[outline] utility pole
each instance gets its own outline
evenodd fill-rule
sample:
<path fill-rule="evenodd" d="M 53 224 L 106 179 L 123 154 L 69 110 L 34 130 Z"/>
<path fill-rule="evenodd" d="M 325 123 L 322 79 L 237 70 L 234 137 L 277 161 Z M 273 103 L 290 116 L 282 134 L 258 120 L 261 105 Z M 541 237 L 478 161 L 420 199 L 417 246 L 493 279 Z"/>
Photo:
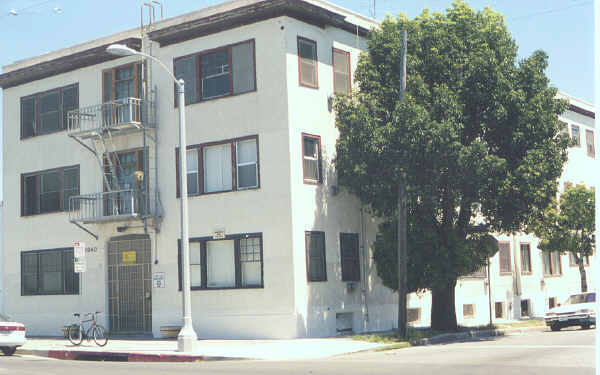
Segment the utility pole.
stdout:
<path fill-rule="evenodd" d="M 398 187 L 398 280 L 398 293 L 399 297 L 398 302 L 398 329 L 401 337 L 406 337 L 407 329 L 407 236 L 407 203 L 406 180 L 405 172 L 401 171 L 400 181 Z M 400 70 L 401 72 L 401 83 L 400 96 L 399 100 L 402 102 L 406 88 L 406 69 L 407 31 L 403 29 L 402 40 L 402 50 Z"/>

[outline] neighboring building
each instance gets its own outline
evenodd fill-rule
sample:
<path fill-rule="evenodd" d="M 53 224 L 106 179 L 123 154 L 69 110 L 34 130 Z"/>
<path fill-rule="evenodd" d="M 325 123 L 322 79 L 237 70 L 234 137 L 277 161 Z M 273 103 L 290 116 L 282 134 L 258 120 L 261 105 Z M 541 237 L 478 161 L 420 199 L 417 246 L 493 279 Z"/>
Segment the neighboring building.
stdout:
<path fill-rule="evenodd" d="M 238 0 L 146 25 L 142 38 L 138 28 L 5 66 L 0 81 L 3 90 L 4 190 L 5 203 L 3 275 L 6 312 L 25 323 L 33 335 L 60 335 L 60 328 L 71 320 L 71 312 L 104 311 L 103 322 L 113 334 L 131 333 L 160 335 L 160 326 L 182 323 L 178 244 L 180 229 L 177 169 L 178 121 L 173 82 L 157 64 L 134 57 L 117 58 L 105 52 L 110 43 L 121 43 L 156 56 L 185 80 L 188 153 L 188 175 L 192 304 L 194 327 L 200 338 L 284 338 L 336 335 L 339 331 L 389 330 L 394 323 L 397 297 L 378 280 L 369 250 L 377 231 L 374 219 L 364 214 L 357 198 L 338 191 L 332 163 L 337 135 L 330 98 L 334 92 L 352 90 L 351 77 L 368 30 L 377 25 L 375 21 L 319 0 Z M 74 241 L 86 242 L 85 273 L 74 273 Z"/>
<path fill-rule="evenodd" d="M 460 325 L 483 325 L 489 323 L 491 301 L 492 321 L 497 322 L 525 318 L 542 318 L 547 310 L 565 301 L 570 294 L 581 292 L 580 273 L 569 254 L 560 255 L 541 252 L 537 247 L 539 240 L 531 234 L 498 235 L 499 251 L 490 261 L 490 280 L 485 267 L 473 275 L 459 279 L 456 289 L 456 315 Z M 570 104 L 567 111 L 559 117 L 571 137 L 578 139 L 579 146 L 571 147 L 568 154 L 568 159 L 559 182 L 559 193 L 563 192 L 566 186 L 582 184 L 589 187 L 594 187 L 596 166 L 594 145 L 595 127 L 595 111 L 593 105 L 564 94 L 559 94 L 560 98 L 567 99 Z M 413 294 L 409 296 L 409 309 L 415 317 L 421 316 L 412 323 L 417 326 L 426 326 L 430 324 L 431 293 L 422 295 Z M 595 274 L 589 265 L 593 264 L 593 257 L 589 257 L 586 267 L 588 290 L 594 290 L 596 283 Z M 491 299 L 487 293 L 491 289 Z"/>

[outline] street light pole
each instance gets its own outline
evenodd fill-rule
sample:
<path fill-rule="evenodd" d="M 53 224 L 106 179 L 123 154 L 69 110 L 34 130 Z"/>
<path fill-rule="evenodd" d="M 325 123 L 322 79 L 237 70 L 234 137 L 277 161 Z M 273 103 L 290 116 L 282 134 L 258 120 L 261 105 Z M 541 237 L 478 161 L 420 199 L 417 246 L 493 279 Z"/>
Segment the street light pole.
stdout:
<path fill-rule="evenodd" d="M 193 328 L 191 309 L 190 277 L 189 260 L 189 240 L 188 217 L 187 171 L 187 165 L 185 115 L 184 111 L 185 103 L 184 79 L 178 80 L 165 64 L 155 57 L 135 50 L 124 45 L 114 44 L 107 47 L 107 52 L 114 55 L 123 56 L 137 55 L 145 57 L 157 62 L 169 75 L 177 85 L 178 99 L 179 125 L 179 135 L 180 185 L 180 208 L 181 230 L 182 274 L 183 278 L 182 289 L 182 294 L 183 326 L 178 335 L 178 351 L 183 352 L 192 352 L 197 338 L 197 336 Z"/>

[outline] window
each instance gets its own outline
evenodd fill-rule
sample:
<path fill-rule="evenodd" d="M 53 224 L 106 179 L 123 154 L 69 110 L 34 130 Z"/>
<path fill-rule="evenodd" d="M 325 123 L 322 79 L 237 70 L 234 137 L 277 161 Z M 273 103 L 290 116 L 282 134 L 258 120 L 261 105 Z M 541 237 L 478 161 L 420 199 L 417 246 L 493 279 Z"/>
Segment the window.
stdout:
<path fill-rule="evenodd" d="M 103 78 L 103 102 L 106 103 L 127 98 L 140 98 L 142 89 L 142 64 L 136 63 L 107 69 L 102 72 Z"/>
<path fill-rule="evenodd" d="M 574 142 L 574 144 L 577 148 L 578 147 L 581 145 L 580 138 L 580 130 L 579 126 L 575 125 L 571 125 L 571 137 Z"/>
<path fill-rule="evenodd" d="M 576 266 L 578 266 L 574 255 L 573 252 L 570 251 L 568 252 L 569 256 L 569 265 L 573 267 Z M 584 266 L 589 266 L 590 263 L 589 256 L 583 256 L 583 260 Z M 581 256 L 580 254 L 577 256 Z"/>
<path fill-rule="evenodd" d="M 79 105 L 78 98 L 78 85 L 75 84 L 21 98 L 20 108 L 21 110 L 21 139 L 52 133 L 66 129 L 68 127 L 67 120 L 67 113 L 71 110 L 77 109 Z"/>
<path fill-rule="evenodd" d="M 511 260 L 510 247 L 510 243 L 506 242 L 498 242 L 499 250 L 499 254 L 500 272 L 501 274 L 506 273 L 511 273 Z"/>
<path fill-rule="evenodd" d="M 587 155 L 593 158 L 595 157 L 594 135 L 593 131 L 589 130 L 586 130 L 586 139 Z"/>
<path fill-rule="evenodd" d="M 104 157 L 104 171 L 108 181 L 112 186 L 110 190 L 104 183 L 104 191 L 114 190 L 119 192 L 112 195 L 113 199 L 105 199 L 103 203 L 105 216 L 127 214 L 144 213 L 146 208 L 144 204 L 145 193 L 148 191 L 148 179 L 139 180 L 136 176 L 137 171 L 144 172 L 146 159 L 144 150 L 128 150 L 109 154 L 110 160 L 115 168 L 116 176 L 112 176 L 112 171 L 106 154 Z"/>
<path fill-rule="evenodd" d="M 305 234 L 306 258 L 307 266 L 307 281 L 327 281 L 326 267 L 325 234 L 324 232 L 312 231 L 306 231 Z"/>
<path fill-rule="evenodd" d="M 318 70 L 317 47 L 316 42 L 299 36 L 297 40 L 298 50 L 298 56 L 299 84 L 302 86 L 306 86 L 314 88 L 318 88 Z"/>
<path fill-rule="evenodd" d="M 350 53 L 345 51 L 340 50 L 333 48 L 333 58 L 334 92 L 336 93 L 351 94 L 351 80 L 350 57 Z"/>
<path fill-rule="evenodd" d="M 258 136 L 251 136 L 242 138 L 193 146 L 189 146 L 186 157 L 187 161 L 187 185 L 188 195 L 195 195 L 219 192 L 259 188 L 258 140 Z M 176 150 L 177 185 L 177 196 L 179 196 L 179 150 Z"/>
<path fill-rule="evenodd" d="M 568 128 L 568 123 L 559 120 L 558 122 L 559 126 L 560 132 L 561 135 L 565 135 L 568 136 L 568 132 L 569 126 Z"/>
<path fill-rule="evenodd" d="M 495 318 L 504 318 L 504 302 L 495 302 Z"/>
<path fill-rule="evenodd" d="M 263 288 L 262 233 L 246 234 L 228 235 L 225 239 L 217 240 L 208 237 L 202 238 L 190 239 L 190 279 L 191 289 L 255 288 Z M 179 277 L 181 291 L 181 273 Z M 181 258 L 181 249 L 179 250 L 179 258 Z M 178 260 L 181 268 L 181 259 Z"/>
<path fill-rule="evenodd" d="M 563 192 L 567 190 L 574 185 L 571 182 L 567 181 L 565 181 L 563 187 Z"/>
<path fill-rule="evenodd" d="M 556 300 L 557 302 L 557 297 L 549 297 L 548 302 L 548 308 L 551 309 L 555 307 L 557 305 Z"/>
<path fill-rule="evenodd" d="M 562 275 L 562 270 L 560 258 L 560 254 L 557 252 L 544 252 L 542 253 L 544 264 L 544 275 Z"/>
<path fill-rule="evenodd" d="M 21 175 L 21 216 L 26 216 L 44 213 L 57 212 L 69 209 L 69 198 L 79 194 L 79 166 L 75 166 L 24 174 Z"/>
<path fill-rule="evenodd" d="M 41 250 L 21 252 L 21 295 L 25 296 L 32 295 L 75 294 L 79 294 L 79 275 L 74 270 L 73 248 L 66 248 L 64 249 Z"/>
<path fill-rule="evenodd" d="M 179 79 L 183 79 L 185 83 L 185 97 L 186 105 L 210 99 L 244 93 L 256 90 L 255 67 L 255 52 L 254 39 L 235 44 L 175 59 L 174 64 L 175 76 Z M 176 106 L 178 98 L 176 94 L 175 99 Z"/>
<path fill-rule="evenodd" d="M 421 319 L 421 308 L 408 308 L 407 311 L 407 323 L 415 323 L 420 321 Z"/>
<path fill-rule="evenodd" d="M 342 272 L 342 281 L 360 281 L 359 243 L 359 234 L 340 233 L 341 266 Z"/>
<path fill-rule="evenodd" d="M 320 137 L 302 133 L 303 171 L 304 183 L 309 183 L 316 184 L 322 182 L 321 171 L 321 143 Z"/>
<path fill-rule="evenodd" d="M 466 318 L 474 318 L 475 316 L 475 305 L 473 304 L 463 304 L 463 317 Z"/>
<path fill-rule="evenodd" d="M 521 300 L 521 317 L 529 317 L 531 313 L 530 306 L 530 300 L 526 299 L 525 300 Z"/>
<path fill-rule="evenodd" d="M 521 273 L 524 274 L 529 274 L 532 272 L 531 263 L 531 259 L 530 244 L 521 243 L 520 245 L 521 265 Z"/>

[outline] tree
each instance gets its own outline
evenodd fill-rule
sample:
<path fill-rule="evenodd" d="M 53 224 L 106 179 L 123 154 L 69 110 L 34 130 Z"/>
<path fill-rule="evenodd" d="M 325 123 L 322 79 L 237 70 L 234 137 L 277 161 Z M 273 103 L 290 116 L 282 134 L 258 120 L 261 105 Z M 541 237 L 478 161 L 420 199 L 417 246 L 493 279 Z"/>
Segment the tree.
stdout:
<path fill-rule="evenodd" d="M 445 14 L 424 12 L 411 21 L 401 14 L 396 20 L 387 17 L 379 28 L 370 33 L 367 53 L 361 56 L 355 76 L 359 89 L 350 96 L 338 95 L 335 102 L 336 124 L 340 131 L 335 162 L 339 184 L 360 197 L 384 222 L 374 251 L 378 273 L 388 287 L 397 289 L 394 219 L 397 213 L 398 184 L 405 175 L 408 198 L 409 287 L 413 290 L 426 288 L 432 291 L 431 328 L 438 330 L 456 330 L 454 290 L 458 277 L 472 273 L 497 249 L 490 235 L 499 232 L 514 232 L 523 229 L 531 214 L 543 210 L 556 194 L 556 181 L 561 174 L 569 140 L 560 131 L 557 115 L 566 110 L 566 102 L 555 99 L 556 89 L 549 87 L 549 81 L 544 72 L 548 64 L 546 53 L 539 51 L 517 63 L 517 46 L 504 24 L 502 16 L 488 8 L 476 12 L 463 1 L 455 1 Z M 408 29 L 407 86 L 404 99 L 399 102 L 401 32 Z"/>
<path fill-rule="evenodd" d="M 569 187 L 561 194 L 559 202 L 553 201 L 545 210 L 537 222 L 533 222 L 531 227 L 536 236 L 540 238 L 539 248 L 543 251 L 548 252 L 571 253 L 580 271 L 581 287 L 581 292 L 587 292 L 587 283 L 584 262 L 585 258 L 593 254 L 595 246 L 595 191 L 579 184 L 575 187 Z"/>

